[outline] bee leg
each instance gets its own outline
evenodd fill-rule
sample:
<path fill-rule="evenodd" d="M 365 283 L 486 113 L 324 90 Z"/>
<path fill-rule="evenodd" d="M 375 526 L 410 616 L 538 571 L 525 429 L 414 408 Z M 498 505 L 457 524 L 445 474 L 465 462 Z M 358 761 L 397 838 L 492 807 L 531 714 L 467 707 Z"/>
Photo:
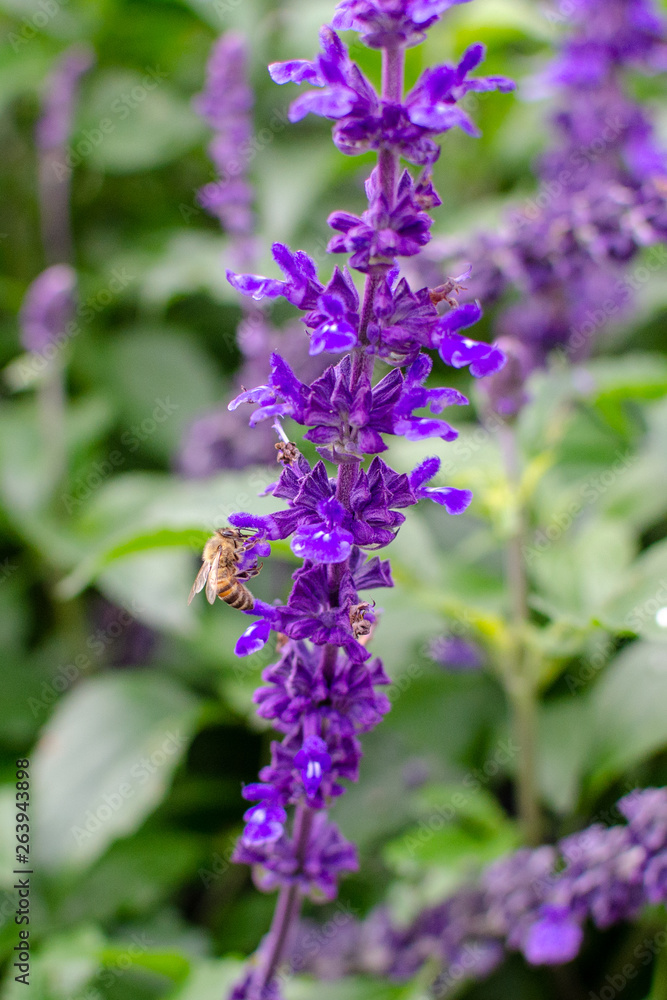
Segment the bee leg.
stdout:
<path fill-rule="evenodd" d="M 252 578 L 258 575 L 261 570 L 263 563 L 259 563 L 257 567 L 253 569 L 248 569 L 236 574 L 236 580 L 247 580 Z"/>

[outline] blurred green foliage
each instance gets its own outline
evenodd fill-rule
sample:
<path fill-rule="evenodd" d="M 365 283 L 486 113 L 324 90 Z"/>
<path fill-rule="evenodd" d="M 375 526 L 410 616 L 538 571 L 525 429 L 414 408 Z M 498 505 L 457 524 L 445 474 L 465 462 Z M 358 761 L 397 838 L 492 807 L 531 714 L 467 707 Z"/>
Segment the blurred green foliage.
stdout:
<path fill-rule="evenodd" d="M 33 132 L 48 71 L 68 43 L 87 39 L 97 52 L 97 66 L 85 77 L 71 143 L 73 224 L 82 301 L 89 308 L 67 348 L 66 477 L 54 478 L 34 389 L 14 393 L 6 378 L 0 400 L 0 639 L 2 650 L 0 845 L 2 856 L 0 947 L 8 962 L 16 939 L 12 870 L 14 760 L 30 756 L 33 786 L 32 986 L 34 1000 L 206 1000 L 220 997 L 268 926 L 273 905 L 229 859 L 243 809 L 239 791 L 266 759 L 270 734 L 254 715 L 251 697 L 272 650 L 236 662 L 232 647 L 244 625 L 232 609 L 185 604 L 207 529 L 236 507 L 267 512 L 271 503 L 255 496 L 274 471 L 252 469 L 187 483 L 173 472 L 184 431 L 194 417 L 227 398 L 240 357 L 233 338 L 241 310 L 223 275 L 227 241 L 196 203 L 194 191 L 213 176 L 205 151 L 207 132 L 190 107 L 213 39 L 230 26 L 248 33 L 252 46 L 256 130 L 270 129 L 252 160 L 261 247 L 278 238 L 316 253 L 325 239 L 328 211 L 360 208 L 369 160 L 338 156 L 321 121 L 274 129 L 293 95 L 270 84 L 266 62 L 314 52 L 318 26 L 330 17 L 331 2 L 269 4 L 260 0 L 1 0 L 0 321 L 0 366 L 21 364 L 16 315 L 27 286 L 45 265 L 40 239 Z M 499 674 L 447 675 L 427 658 L 428 641 L 450 627 L 483 644 L 490 663 L 503 659 L 509 641 L 502 555 L 521 501 L 530 513 L 525 555 L 531 582 L 531 621 L 526 639 L 539 668 L 539 792 L 552 837 L 588 823 L 634 784 L 667 783 L 667 649 L 661 608 L 667 606 L 667 363 L 663 336 L 667 284 L 661 269 L 641 291 L 638 317 L 599 342 L 599 356 L 577 371 L 558 368 L 533 380 L 534 399 L 517 428 L 526 473 L 518 496 L 502 470 L 496 429 L 464 411 L 459 442 L 441 447 L 447 482 L 476 491 L 470 514 L 455 521 L 432 509 L 414 511 L 391 550 L 397 588 L 377 596 L 384 612 L 373 644 L 393 678 L 391 715 L 366 741 L 361 781 L 334 808 L 343 832 L 361 845 L 362 871 L 342 885 L 342 901 L 360 915 L 385 900 L 402 919 L 519 842 L 511 790 L 516 761 L 511 757 L 490 775 L 482 770 L 510 731 L 506 701 Z M 482 94 L 474 113 L 484 137 L 448 136 L 435 180 L 445 199 L 435 225 L 441 235 L 498 223 L 507 204 L 531 196 L 534 158 L 548 141 L 547 105 L 523 100 Z M 488 68 L 526 81 L 549 55 L 556 28 L 530 0 L 481 0 L 459 9 L 409 56 L 408 75 L 480 38 L 489 45 Z M 470 998 L 563 996 L 553 977 L 512 961 L 488 983 L 467 988 Z M 351 1000 L 410 997 L 413 989 L 357 980 L 324 986 L 289 982 L 288 997 Z M 428 845 L 412 848 L 421 821 L 475 772 L 487 776 Z M 284 548 L 257 580 L 258 597 L 285 595 L 291 558 Z M 601 938 L 590 936 L 581 987 L 596 989 L 612 960 Z M 398 442 L 389 454 L 395 467 L 407 470 L 426 452 Z M 664 80 L 646 85 L 665 126 Z M 23 997 L 9 965 L 0 997 Z M 376 55 L 354 48 L 366 72 L 377 78 Z M 114 126 L 97 145 L 86 140 L 106 117 Z M 428 779 L 412 790 L 407 774 L 417 764 Z M 160 84 L 137 99 L 146 73 Z M 642 981 L 625 990 L 641 999 Z"/>

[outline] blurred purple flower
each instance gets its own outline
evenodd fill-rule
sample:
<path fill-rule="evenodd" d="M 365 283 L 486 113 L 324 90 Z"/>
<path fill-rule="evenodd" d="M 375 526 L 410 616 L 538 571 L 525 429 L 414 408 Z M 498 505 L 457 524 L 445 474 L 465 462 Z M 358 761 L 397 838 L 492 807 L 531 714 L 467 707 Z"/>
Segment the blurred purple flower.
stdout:
<path fill-rule="evenodd" d="M 485 661 L 484 653 L 476 643 L 457 636 L 444 635 L 432 640 L 429 649 L 429 656 L 439 665 L 452 672 L 462 672 L 477 671 L 481 669 Z"/>
<path fill-rule="evenodd" d="M 72 320 L 75 306 L 76 273 L 68 264 L 57 264 L 46 269 L 31 283 L 25 295 L 19 317 L 22 344 L 25 349 L 37 353 L 43 353 L 65 333 L 68 323 Z"/>
<path fill-rule="evenodd" d="M 41 114 L 36 126 L 36 142 L 41 152 L 54 151 L 59 152 L 66 147 L 72 128 L 72 124 L 80 79 L 94 65 L 95 55 L 92 49 L 84 45 L 74 45 L 68 49 L 57 62 L 47 81 L 42 106 Z"/>

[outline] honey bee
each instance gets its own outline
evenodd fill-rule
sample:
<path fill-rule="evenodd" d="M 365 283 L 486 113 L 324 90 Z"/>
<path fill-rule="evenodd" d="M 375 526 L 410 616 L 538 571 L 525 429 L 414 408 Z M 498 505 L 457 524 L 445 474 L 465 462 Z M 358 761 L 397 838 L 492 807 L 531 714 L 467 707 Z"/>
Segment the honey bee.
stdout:
<path fill-rule="evenodd" d="M 203 562 L 195 580 L 188 599 L 188 605 L 204 587 L 208 602 L 213 605 L 217 596 L 232 607 L 242 610 L 251 610 L 254 606 L 255 600 L 252 594 L 242 581 L 257 575 L 261 569 L 261 565 L 251 570 L 238 572 L 238 564 L 249 543 L 248 537 L 242 531 L 232 528 L 219 529 L 206 543 L 202 556 Z"/>

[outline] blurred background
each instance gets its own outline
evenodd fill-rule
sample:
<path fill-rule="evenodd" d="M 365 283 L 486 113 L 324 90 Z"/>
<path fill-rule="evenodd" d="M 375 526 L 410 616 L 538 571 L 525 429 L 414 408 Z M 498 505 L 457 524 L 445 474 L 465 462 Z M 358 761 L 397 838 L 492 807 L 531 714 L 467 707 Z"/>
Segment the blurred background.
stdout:
<path fill-rule="evenodd" d="M 233 256 L 229 239 L 198 203 L 196 191 L 216 177 L 206 151 L 212 133 L 193 108 L 212 43 L 231 27 L 249 37 L 255 132 L 243 160 L 255 190 L 258 272 L 275 274 L 267 250 L 276 238 L 322 259 L 331 210 L 360 211 L 371 157 L 341 157 L 319 119 L 286 126 L 286 110 L 295 90 L 273 86 L 264 67 L 272 60 L 312 56 L 333 4 L 232 0 L 0 0 L 0 260 L 0 648 L 1 853 L 0 946 L 7 965 L 1 1000 L 26 995 L 10 967 L 16 932 L 12 883 L 15 760 L 31 759 L 33 849 L 31 998 L 35 1000 L 217 1000 L 269 926 L 275 898 L 255 891 L 246 868 L 229 863 L 244 807 L 239 790 L 267 759 L 271 733 L 254 713 L 251 697 L 276 649 L 237 661 L 232 650 L 247 621 L 229 607 L 186 602 L 205 539 L 234 510 L 270 511 L 257 493 L 277 476 L 270 447 L 219 412 L 238 390 L 240 303 L 223 275 Z M 637 294 L 634 309 L 600 331 L 593 359 L 535 376 L 516 430 L 525 474 L 518 490 L 502 467 L 497 423 L 488 420 L 469 376 L 436 366 L 433 379 L 469 392 L 473 403 L 453 416 L 461 438 L 441 451 L 449 484 L 473 489 L 476 500 L 462 519 L 418 507 L 391 548 L 396 588 L 376 596 L 384 612 L 372 644 L 393 679 L 391 714 L 366 740 L 361 782 L 335 804 L 335 819 L 361 850 L 361 872 L 343 882 L 339 902 L 305 912 L 323 923 L 340 911 L 361 917 L 384 902 L 401 921 L 521 843 L 514 789 L 517 755 L 503 750 L 512 733 L 512 705 L 498 665 L 507 649 L 511 611 L 502 562 L 521 506 L 527 521 L 523 552 L 530 584 L 530 645 L 539 662 L 534 766 L 546 840 L 598 822 L 619 822 L 614 802 L 635 785 L 667 784 L 667 345 L 667 257 L 653 250 L 633 266 Z M 516 95 L 482 94 L 470 110 L 484 136 L 447 135 L 434 180 L 443 198 L 433 230 L 441 238 L 499 227 L 509 206 L 529 205 L 536 192 L 535 159 L 549 144 L 551 103 L 528 83 L 543 68 L 566 24 L 531 0 L 477 0 L 454 11 L 408 58 L 410 83 L 427 64 L 453 58 L 477 39 L 489 45 L 485 72 L 509 75 L 520 83 Z M 70 261 L 79 281 L 74 326 L 52 360 L 25 352 L 18 315 L 28 286 L 48 264 Z M 645 923 L 589 933 L 578 969 L 580 995 L 597 990 L 616 960 L 665 919 L 652 914 Z M 56 153 L 34 136 L 60 60 L 75 42 L 81 65 L 71 127 Z M 575 996 L 549 971 L 532 969 L 514 955 L 485 983 L 460 986 L 470 998 Z M 322 986 L 297 976 L 286 986 L 289 998 L 417 997 L 416 988 L 356 977 Z M 294 561 L 286 545 L 278 545 L 252 590 L 265 601 L 286 595 Z M 467 807 L 415 849 L 423 817 L 469 775 Z M 633 82 L 667 144 L 667 83 L 658 76 Z M 270 316 L 294 357 L 303 349 L 288 305 L 277 305 Z M 389 454 L 394 467 L 405 471 L 432 450 L 399 442 Z M 647 995 L 652 970 L 647 966 L 623 991 L 629 1000 Z M 355 44 L 352 52 L 372 79 L 378 79 L 377 55 Z M 71 234 L 54 215 L 71 201 Z M 489 309 L 480 336 L 493 337 L 494 310 Z M 263 340 L 253 363 L 262 382 Z"/>

